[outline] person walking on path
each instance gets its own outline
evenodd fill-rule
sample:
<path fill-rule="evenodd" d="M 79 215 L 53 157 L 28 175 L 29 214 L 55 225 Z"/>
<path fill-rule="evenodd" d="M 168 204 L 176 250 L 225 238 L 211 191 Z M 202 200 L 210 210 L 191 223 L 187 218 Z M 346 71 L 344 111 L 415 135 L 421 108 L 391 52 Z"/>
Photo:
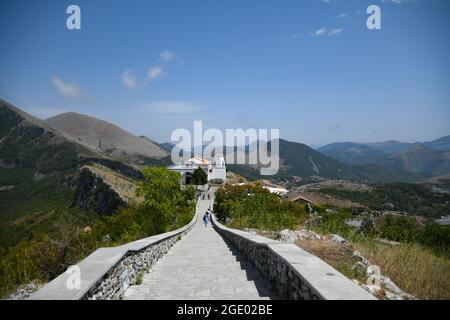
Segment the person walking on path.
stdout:
<path fill-rule="evenodd" d="M 209 218 L 208 212 L 206 212 L 203 217 L 203 220 L 205 224 L 205 227 L 207 227 Z"/>

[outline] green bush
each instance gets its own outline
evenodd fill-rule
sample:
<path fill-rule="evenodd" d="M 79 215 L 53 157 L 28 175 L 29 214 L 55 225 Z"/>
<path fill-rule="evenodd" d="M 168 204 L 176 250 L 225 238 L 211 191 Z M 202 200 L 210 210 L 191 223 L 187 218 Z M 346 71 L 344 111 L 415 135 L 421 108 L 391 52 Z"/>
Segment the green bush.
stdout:
<path fill-rule="evenodd" d="M 445 226 L 439 225 L 435 223 L 428 223 L 417 237 L 417 241 L 421 244 L 432 249 L 436 252 L 446 254 L 444 255 L 450 256 L 450 226 Z"/>
<path fill-rule="evenodd" d="M 137 275 L 135 284 L 137 285 L 141 285 L 143 282 L 144 278 L 144 274 L 142 272 Z"/>
<path fill-rule="evenodd" d="M 271 193 L 260 186 L 235 186 L 227 185 L 216 193 L 216 197 L 215 210 L 219 219 L 224 221 L 228 218 L 232 220 L 231 226 L 238 228 L 253 228 L 278 231 L 286 228 L 295 229 L 306 219 L 306 213 L 303 205 L 283 200 L 276 194 Z"/>
<path fill-rule="evenodd" d="M 200 167 L 196 168 L 198 169 L 195 169 L 192 175 L 192 178 L 191 183 L 194 185 L 203 185 L 207 184 L 207 175 L 204 170 Z"/>
<path fill-rule="evenodd" d="M 353 227 L 346 224 L 345 221 L 353 218 L 352 213 L 345 209 L 334 210 L 330 212 L 325 211 L 325 208 L 322 208 L 318 211 L 322 219 L 320 225 L 316 227 L 316 230 L 320 232 L 325 234 L 329 233 L 338 234 L 348 239 L 353 239 L 358 236 L 358 231 Z"/>
<path fill-rule="evenodd" d="M 420 230 L 420 226 L 415 219 L 403 216 L 399 216 L 387 215 L 384 219 L 379 231 L 382 238 L 394 241 L 403 242 L 409 243 L 414 241 L 419 234 Z"/>

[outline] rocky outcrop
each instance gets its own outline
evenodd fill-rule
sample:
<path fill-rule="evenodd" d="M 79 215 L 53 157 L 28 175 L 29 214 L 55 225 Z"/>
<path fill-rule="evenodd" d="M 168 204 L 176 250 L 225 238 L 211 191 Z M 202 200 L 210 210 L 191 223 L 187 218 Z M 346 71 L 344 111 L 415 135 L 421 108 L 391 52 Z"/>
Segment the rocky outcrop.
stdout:
<path fill-rule="evenodd" d="M 383 297 L 387 300 L 415 300 L 416 298 L 400 289 L 390 278 L 382 274 L 379 267 L 370 263 L 359 251 L 353 251 L 353 257 L 357 260 L 353 267 L 353 269 L 358 271 L 365 275 L 368 279 L 366 284 L 360 283 L 356 280 L 354 281 L 368 292 L 374 295 Z"/>
<path fill-rule="evenodd" d="M 8 297 L 8 300 L 22 300 L 26 299 L 30 297 L 32 293 L 40 289 L 42 285 L 33 282 L 20 287 L 12 294 Z"/>
<path fill-rule="evenodd" d="M 323 239 L 323 237 L 314 232 L 311 231 L 306 229 L 296 230 L 292 230 L 286 229 L 277 233 L 275 237 L 278 240 L 284 242 L 290 242 L 292 243 L 298 240 L 319 240 Z"/>
<path fill-rule="evenodd" d="M 72 205 L 75 206 L 90 210 L 91 209 L 103 215 L 111 215 L 115 213 L 118 208 L 126 204 L 126 201 L 120 196 L 118 192 L 111 187 L 102 177 L 98 175 L 88 167 L 83 167 L 80 171 L 79 177 L 76 181 L 76 187 L 74 199 Z"/>
<path fill-rule="evenodd" d="M 108 168 L 128 178 L 135 180 L 140 180 L 144 178 L 144 177 L 140 170 L 130 165 L 125 164 L 122 162 L 116 160 L 110 159 L 89 158 L 85 158 L 82 164 L 85 165 L 92 165 L 97 164 Z"/>

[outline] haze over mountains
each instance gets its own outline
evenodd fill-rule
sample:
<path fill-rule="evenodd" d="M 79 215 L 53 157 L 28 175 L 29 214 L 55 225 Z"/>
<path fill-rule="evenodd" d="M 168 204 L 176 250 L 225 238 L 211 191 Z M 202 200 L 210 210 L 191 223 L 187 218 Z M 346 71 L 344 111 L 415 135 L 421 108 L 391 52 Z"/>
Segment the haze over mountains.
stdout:
<path fill-rule="evenodd" d="M 353 143 L 349 142 L 341 143 L 334 143 L 318 148 L 317 150 L 348 165 L 356 165 L 358 170 L 366 171 L 371 168 L 382 167 L 419 174 L 426 176 L 431 176 L 444 175 L 450 172 L 450 136 L 446 136 L 429 142 L 406 143 L 397 141 L 391 141 L 376 143 Z"/>
<path fill-rule="evenodd" d="M 169 164 L 169 153 L 173 145 L 169 143 L 158 143 L 146 136 L 138 137 L 113 124 L 93 117 L 75 113 L 66 113 L 50 118 L 45 121 L 33 117 L 3 101 L 1 105 L 0 139 L 0 164 L 12 166 L 11 162 L 18 163 L 29 153 L 30 157 L 24 162 L 54 163 L 45 158 L 57 159 L 59 154 L 64 156 L 52 166 L 60 167 L 69 161 L 72 167 L 82 157 L 113 159 L 132 165 Z M 390 181 L 419 181 L 431 176 L 450 174 L 450 135 L 428 142 L 411 144 L 397 141 L 390 141 L 375 143 L 334 143 L 319 148 L 315 150 L 304 144 L 280 139 L 280 169 L 277 176 L 299 176 L 303 177 L 318 176 L 328 179 L 336 179 Z M 259 178 L 259 165 L 229 165 L 230 169 L 250 178 Z M 45 132 L 45 138 L 36 133 Z M 66 148 L 56 148 L 61 144 Z"/>

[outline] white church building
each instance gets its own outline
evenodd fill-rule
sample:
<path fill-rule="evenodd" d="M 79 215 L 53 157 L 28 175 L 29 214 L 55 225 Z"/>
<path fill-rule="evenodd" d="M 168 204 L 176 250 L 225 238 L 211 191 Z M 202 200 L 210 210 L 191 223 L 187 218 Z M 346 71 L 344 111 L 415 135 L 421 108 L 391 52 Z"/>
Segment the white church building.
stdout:
<path fill-rule="evenodd" d="M 169 170 L 177 172 L 181 174 L 181 184 L 183 185 L 190 184 L 190 180 L 193 172 L 199 167 L 203 169 L 207 173 L 208 181 L 213 180 L 220 179 L 224 182 L 226 182 L 226 168 L 224 156 L 220 156 L 215 158 L 213 162 L 203 158 L 199 157 L 194 157 L 187 160 L 182 164 L 169 166 L 168 168 Z"/>

